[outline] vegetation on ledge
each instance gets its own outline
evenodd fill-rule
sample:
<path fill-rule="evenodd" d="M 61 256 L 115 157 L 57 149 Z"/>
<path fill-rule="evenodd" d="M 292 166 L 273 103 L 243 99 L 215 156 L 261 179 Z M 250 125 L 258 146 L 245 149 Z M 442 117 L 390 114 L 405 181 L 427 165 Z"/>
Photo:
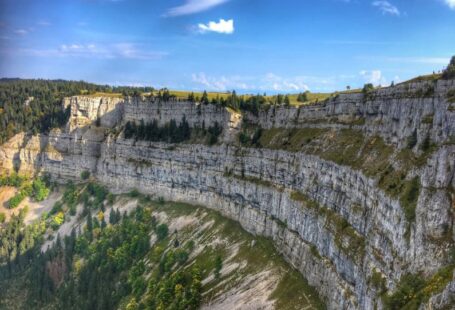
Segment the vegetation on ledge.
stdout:
<path fill-rule="evenodd" d="M 336 245 L 338 249 L 356 261 L 360 263 L 364 257 L 366 243 L 365 238 L 352 227 L 347 220 L 336 212 L 328 208 L 321 206 L 318 202 L 313 200 L 304 193 L 299 191 L 292 191 L 290 197 L 294 200 L 302 203 L 302 207 L 315 211 L 317 215 L 325 219 L 327 228 L 331 231 Z"/>
<path fill-rule="evenodd" d="M 307 154 L 314 155 L 326 160 L 331 161 L 339 165 L 344 165 L 363 172 L 366 176 L 377 179 L 379 187 L 392 197 L 400 201 L 407 219 L 410 223 L 414 221 L 415 215 L 415 208 L 420 190 L 420 181 L 417 177 L 411 180 L 407 179 L 408 172 L 423 165 L 435 149 L 435 145 L 428 139 L 420 146 L 419 155 L 413 152 L 416 142 L 410 141 L 408 147 L 398 152 L 391 146 L 386 144 L 381 137 L 373 137 L 367 138 L 360 130 L 350 129 L 333 130 L 325 128 L 303 128 L 293 129 L 274 128 L 270 129 L 261 129 L 259 138 L 254 144 L 247 138 L 239 138 L 247 147 L 259 147 L 297 152 L 301 151 Z"/>
<path fill-rule="evenodd" d="M 144 141 L 175 143 L 180 143 L 188 141 L 195 136 L 203 136 L 209 145 L 216 144 L 223 130 L 221 126 L 216 122 L 207 128 L 204 126 L 200 128 L 191 128 L 185 118 L 184 116 L 178 125 L 175 120 L 172 120 L 168 123 L 160 127 L 157 120 L 151 122 L 146 124 L 142 121 L 138 124 L 128 121 L 125 126 L 124 131 L 124 135 L 125 139 L 133 139 Z"/>

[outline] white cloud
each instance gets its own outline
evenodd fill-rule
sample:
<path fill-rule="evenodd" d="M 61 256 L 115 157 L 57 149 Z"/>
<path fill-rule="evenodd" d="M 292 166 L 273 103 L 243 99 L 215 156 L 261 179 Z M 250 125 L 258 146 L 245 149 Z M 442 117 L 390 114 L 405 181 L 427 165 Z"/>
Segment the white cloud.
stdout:
<path fill-rule="evenodd" d="M 446 3 L 451 9 L 455 9 L 455 0 L 445 0 Z"/>
<path fill-rule="evenodd" d="M 365 82 L 374 84 L 375 85 L 383 85 L 387 84 L 387 81 L 380 70 L 376 70 L 368 71 L 364 70 L 359 73 L 361 77 L 365 80 Z"/>
<path fill-rule="evenodd" d="M 202 86 L 207 90 L 224 91 L 235 89 L 240 90 L 244 90 L 251 89 L 251 86 L 246 83 L 247 77 L 234 76 L 226 77 L 227 76 L 215 77 L 208 76 L 202 72 L 200 73 L 192 74 L 192 80 L 193 82 Z"/>
<path fill-rule="evenodd" d="M 37 24 L 40 26 L 47 27 L 47 26 L 51 26 L 51 23 L 47 21 L 43 20 L 41 22 L 40 20 Z"/>
<path fill-rule="evenodd" d="M 400 12 L 398 8 L 389 2 L 387 1 L 375 1 L 371 3 L 373 4 L 372 5 L 379 8 L 382 12 L 384 14 L 388 14 L 398 16 L 400 15 Z M 450 0 L 452 1 L 454 0 Z"/>
<path fill-rule="evenodd" d="M 176 16 L 187 15 L 205 11 L 214 7 L 222 4 L 230 0 L 186 0 L 186 3 L 176 7 L 170 8 L 164 16 Z"/>
<path fill-rule="evenodd" d="M 43 49 L 22 49 L 18 51 L 35 56 L 46 57 L 67 57 L 86 58 L 109 59 L 118 59 L 116 58 L 130 59 L 149 60 L 160 59 L 167 55 L 168 53 L 151 51 L 149 48 L 141 47 L 131 43 L 115 43 L 107 45 L 85 44 L 63 44 L 58 48 L 41 50 Z"/>
<path fill-rule="evenodd" d="M 272 73 L 268 73 L 261 81 L 261 83 L 258 88 L 264 90 L 269 90 L 271 89 L 275 91 L 300 91 L 309 89 L 305 81 L 305 77 L 298 77 L 286 78 L 276 75 Z"/>
<path fill-rule="evenodd" d="M 24 35 L 28 34 L 29 31 L 28 31 L 24 29 L 18 29 L 13 32 L 19 35 Z"/>
<path fill-rule="evenodd" d="M 208 76 L 204 73 L 199 73 L 195 74 L 192 74 L 192 82 L 203 87 L 204 89 L 218 91 L 237 90 L 260 91 L 289 92 L 294 92 L 308 90 L 309 88 L 305 82 L 306 77 L 293 77 L 285 78 L 272 73 L 269 73 L 265 75 L 257 76 L 219 76 L 221 77 Z"/>
<path fill-rule="evenodd" d="M 234 31 L 234 23 L 233 19 L 228 20 L 220 19 L 218 23 L 213 21 L 211 21 L 207 24 L 201 24 L 203 23 L 198 24 L 198 29 L 200 33 L 214 32 L 228 34 L 232 34 Z"/>

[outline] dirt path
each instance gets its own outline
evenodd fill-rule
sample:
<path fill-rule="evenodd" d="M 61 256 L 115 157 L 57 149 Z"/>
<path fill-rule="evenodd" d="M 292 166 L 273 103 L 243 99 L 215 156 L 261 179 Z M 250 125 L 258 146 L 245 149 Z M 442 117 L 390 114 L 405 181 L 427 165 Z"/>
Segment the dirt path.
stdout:
<path fill-rule="evenodd" d="M 19 191 L 15 187 L 7 186 L 2 186 L 0 189 L 0 212 L 5 214 L 7 222 L 13 214 L 16 215 L 23 209 L 27 206 L 29 211 L 26 215 L 24 222 L 27 224 L 29 224 L 40 217 L 44 212 L 49 212 L 57 201 L 61 199 L 62 193 L 58 191 L 51 193 L 44 201 L 38 202 L 33 201 L 30 197 L 26 197 L 19 205 L 19 206 L 13 209 L 8 209 L 7 206 L 8 201 Z"/>

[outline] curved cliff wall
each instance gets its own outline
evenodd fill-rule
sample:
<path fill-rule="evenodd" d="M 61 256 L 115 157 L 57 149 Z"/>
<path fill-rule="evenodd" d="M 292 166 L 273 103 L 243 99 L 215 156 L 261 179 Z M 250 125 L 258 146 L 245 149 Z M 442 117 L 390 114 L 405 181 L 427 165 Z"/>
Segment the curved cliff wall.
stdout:
<path fill-rule="evenodd" d="M 381 290 L 371 279 L 378 274 L 388 291 L 393 291 L 402 275 L 420 272 L 429 277 L 448 263 L 448 254 L 453 245 L 455 232 L 453 222 L 455 178 L 455 110 L 448 98 L 449 91 L 455 89 L 453 80 L 395 86 L 368 94 L 342 94 L 320 104 L 298 108 L 272 108 L 257 115 L 245 114 L 247 124 L 262 128 L 329 128 L 334 133 L 342 129 L 354 129 L 368 137 L 381 136 L 395 153 L 406 147 L 408 137 L 416 134 L 417 142 L 413 152 L 421 153 L 419 145 L 430 139 L 434 145 L 422 164 L 405 171 L 404 180 L 418 180 L 419 191 L 413 221 L 409 219 L 400 200 L 382 188 L 378 177 L 351 166 L 324 159 L 324 152 L 311 155 L 306 151 L 243 147 L 235 143 L 235 135 L 240 129 L 242 115 L 216 106 L 177 102 L 166 103 L 142 98 L 113 99 L 73 97 L 64 102 L 71 107 L 71 117 L 66 130 L 54 130 L 48 135 L 35 136 L 19 135 L 0 148 L 1 168 L 10 170 L 50 172 L 58 180 L 79 179 L 82 171 L 89 170 L 97 180 L 119 191 L 127 191 L 134 188 L 163 198 L 200 204 L 215 209 L 238 221 L 250 232 L 271 237 L 280 251 L 316 287 L 331 309 L 373 309 L 381 306 Z M 156 143 L 124 139 L 120 129 L 126 121 L 159 120 L 162 124 L 185 116 L 192 127 L 219 121 L 228 133 L 222 144 L 215 146 Z M 431 300 L 443 305 L 450 299 L 442 292 Z"/>

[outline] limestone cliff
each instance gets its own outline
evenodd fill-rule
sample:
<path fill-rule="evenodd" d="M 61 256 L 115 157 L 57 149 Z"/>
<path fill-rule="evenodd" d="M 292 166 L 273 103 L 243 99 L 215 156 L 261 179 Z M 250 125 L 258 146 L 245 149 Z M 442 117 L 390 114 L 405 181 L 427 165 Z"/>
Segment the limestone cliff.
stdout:
<path fill-rule="evenodd" d="M 382 307 L 381 294 L 394 291 L 403 275 L 421 273 L 428 279 L 450 263 L 450 252 L 454 248 L 455 168 L 455 108 L 448 95 L 455 90 L 455 80 L 409 83 L 365 93 L 339 94 L 323 102 L 301 107 L 272 107 L 257 114 L 234 112 L 219 106 L 185 102 L 160 102 L 152 98 L 106 98 L 72 97 L 64 101 L 64 106 L 70 106 L 71 115 L 67 128 L 38 136 L 18 135 L 0 148 L 1 168 L 8 170 L 14 169 L 24 172 L 47 172 L 59 180 L 78 179 L 82 171 L 87 170 L 99 181 L 120 192 L 135 188 L 143 192 L 173 200 L 199 204 L 218 210 L 226 216 L 239 221 L 249 232 L 270 237 L 284 257 L 305 276 L 324 298 L 331 309 L 371 309 Z M 208 126 L 216 122 L 222 125 L 225 133 L 220 144 L 213 146 L 186 143 L 176 144 L 158 143 L 125 139 L 121 130 L 126 121 L 157 121 L 162 124 L 185 117 L 191 127 Z M 331 145 L 325 140 L 344 131 L 354 134 L 348 138 L 362 137 L 362 149 L 352 154 L 365 153 L 363 167 L 345 159 L 337 161 L 328 155 Z M 244 128 L 263 128 L 269 134 L 284 132 L 259 148 L 242 146 L 235 140 L 243 119 Z M 442 308 L 453 303 L 454 280 L 443 288 L 434 291 L 421 307 Z M 279 144 L 296 129 L 309 130 L 324 130 L 323 134 L 300 146 Z M 388 158 L 401 160 L 387 162 L 382 170 L 373 171 L 364 165 L 373 165 L 383 149 L 375 147 L 379 140 Z M 409 185 L 416 197 L 415 202 L 407 202 L 400 193 L 393 195 L 396 178 L 405 192 Z M 415 158 L 417 163 L 407 164 L 408 158 Z M 415 143 L 409 144 L 409 138 L 415 137 Z M 392 186 L 383 180 L 392 180 Z"/>

